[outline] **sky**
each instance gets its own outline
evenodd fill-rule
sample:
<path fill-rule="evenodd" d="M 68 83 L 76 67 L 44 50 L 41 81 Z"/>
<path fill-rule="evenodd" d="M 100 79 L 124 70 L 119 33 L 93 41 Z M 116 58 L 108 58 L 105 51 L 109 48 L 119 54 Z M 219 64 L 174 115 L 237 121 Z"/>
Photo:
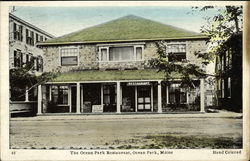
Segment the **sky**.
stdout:
<path fill-rule="evenodd" d="M 156 21 L 166 24 L 171 25 L 191 31 L 200 32 L 200 27 L 206 23 L 204 17 L 208 16 L 212 16 L 216 14 L 216 10 L 211 10 L 204 12 L 192 12 L 191 6 L 180 7 L 168 6 L 136 6 L 132 7 L 128 6 L 105 6 L 71 7 L 27 7 L 17 6 L 12 14 L 38 27 L 55 36 L 61 36 L 78 30 L 96 25 L 128 15 L 133 15 L 142 17 Z"/>

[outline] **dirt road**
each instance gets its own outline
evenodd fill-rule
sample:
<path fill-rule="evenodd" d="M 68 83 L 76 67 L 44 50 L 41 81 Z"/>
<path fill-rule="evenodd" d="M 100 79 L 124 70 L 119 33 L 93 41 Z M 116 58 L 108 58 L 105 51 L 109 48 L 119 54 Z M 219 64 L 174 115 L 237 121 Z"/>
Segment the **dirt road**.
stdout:
<path fill-rule="evenodd" d="M 11 148 L 55 149 L 111 149 L 115 147 L 127 144 L 132 145 L 137 145 L 150 144 L 150 140 L 145 139 L 146 136 L 155 135 L 187 136 L 194 136 L 214 138 L 219 137 L 223 137 L 235 139 L 240 139 L 242 136 L 242 119 L 228 118 L 152 118 L 154 119 L 147 118 L 143 119 L 138 119 L 94 120 L 56 120 L 22 121 L 12 120 L 10 123 L 10 138 Z"/>

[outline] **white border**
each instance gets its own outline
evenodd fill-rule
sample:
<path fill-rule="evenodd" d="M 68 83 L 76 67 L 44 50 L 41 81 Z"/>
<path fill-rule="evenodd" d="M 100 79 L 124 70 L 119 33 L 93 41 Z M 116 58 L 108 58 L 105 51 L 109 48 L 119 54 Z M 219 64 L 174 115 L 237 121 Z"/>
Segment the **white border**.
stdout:
<path fill-rule="evenodd" d="M 54 2 L 47 1 L 43 2 L 28 2 L 1 2 L 1 27 L 0 25 L 1 33 L 1 46 L 0 62 L 1 76 L 1 97 L 0 99 L 1 107 L 1 160 L 248 160 L 249 156 L 249 116 L 250 94 L 249 96 L 250 86 L 249 69 L 250 56 L 246 54 L 246 50 L 250 51 L 250 47 L 244 46 L 243 63 L 243 104 L 244 113 L 243 114 L 243 127 L 244 131 L 243 138 L 243 149 L 241 155 L 212 155 L 213 150 L 199 149 L 195 150 L 189 149 L 178 149 L 170 150 L 175 154 L 171 155 L 161 155 L 157 156 L 153 155 L 135 155 L 131 156 L 125 155 L 76 155 L 74 156 L 70 155 L 70 150 L 15 150 L 9 150 L 9 113 L 8 109 L 9 99 L 9 89 L 8 91 L 9 83 L 8 81 L 9 75 L 8 71 L 9 67 L 9 58 L 8 54 L 2 54 L 9 52 L 8 41 L 8 23 L 8 6 L 52 6 L 56 7 L 61 6 L 70 7 L 89 6 L 184 6 L 188 5 L 189 6 L 193 5 L 197 6 L 202 5 L 244 5 L 244 27 L 248 24 L 247 20 L 250 12 L 246 13 L 246 6 L 247 2 L 243 2 L 239 1 L 235 2 L 229 1 L 224 2 L 218 1 L 203 1 L 199 2 L 195 1 L 170 1 L 166 2 L 160 1 L 125 1 L 121 2 L 117 1 L 97 1 L 77 2 L 73 1 L 61 2 L 56 1 Z M 244 41 L 249 40 L 246 36 L 246 27 L 245 30 Z M 16 151 L 16 155 L 11 155 L 12 151 Z M 136 151 L 145 151 L 143 150 L 133 150 Z"/>

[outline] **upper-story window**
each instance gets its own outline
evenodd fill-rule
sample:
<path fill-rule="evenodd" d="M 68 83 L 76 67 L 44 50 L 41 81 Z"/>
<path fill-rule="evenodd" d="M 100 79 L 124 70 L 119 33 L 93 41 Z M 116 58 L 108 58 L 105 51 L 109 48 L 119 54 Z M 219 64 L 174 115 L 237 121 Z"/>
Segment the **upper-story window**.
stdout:
<path fill-rule="evenodd" d="M 22 67 L 23 65 L 23 53 L 21 53 L 21 50 L 14 50 L 14 67 Z"/>
<path fill-rule="evenodd" d="M 177 62 L 181 61 L 186 60 L 186 44 L 167 44 L 167 51 L 166 49 L 167 53 L 168 59 L 170 61 L 177 61 Z"/>
<path fill-rule="evenodd" d="M 44 36 L 40 35 L 40 40 L 38 41 L 43 41 L 43 37 Z"/>
<path fill-rule="evenodd" d="M 26 43 L 30 45 L 34 45 L 34 32 L 27 29 L 26 30 Z"/>
<path fill-rule="evenodd" d="M 23 26 L 22 25 L 18 25 L 15 23 L 14 22 L 13 31 L 14 35 L 14 39 L 17 40 L 22 41 L 23 39 Z"/>
<path fill-rule="evenodd" d="M 99 55 L 100 61 L 129 61 L 142 60 L 143 46 L 141 45 L 138 45 L 134 46 L 120 46 L 100 47 L 99 50 Z"/>
<path fill-rule="evenodd" d="M 61 66 L 74 66 L 78 65 L 78 61 L 79 49 L 74 47 L 70 48 L 61 48 L 60 51 L 60 56 Z"/>

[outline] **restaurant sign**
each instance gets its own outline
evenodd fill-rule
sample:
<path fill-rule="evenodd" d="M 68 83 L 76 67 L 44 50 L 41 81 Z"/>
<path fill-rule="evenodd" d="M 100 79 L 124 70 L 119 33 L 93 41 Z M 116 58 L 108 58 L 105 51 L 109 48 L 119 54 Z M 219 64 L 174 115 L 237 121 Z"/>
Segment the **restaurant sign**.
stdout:
<path fill-rule="evenodd" d="M 150 82 L 129 82 L 128 81 L 127 86 L 145 86 L 150 85 Z"/>

